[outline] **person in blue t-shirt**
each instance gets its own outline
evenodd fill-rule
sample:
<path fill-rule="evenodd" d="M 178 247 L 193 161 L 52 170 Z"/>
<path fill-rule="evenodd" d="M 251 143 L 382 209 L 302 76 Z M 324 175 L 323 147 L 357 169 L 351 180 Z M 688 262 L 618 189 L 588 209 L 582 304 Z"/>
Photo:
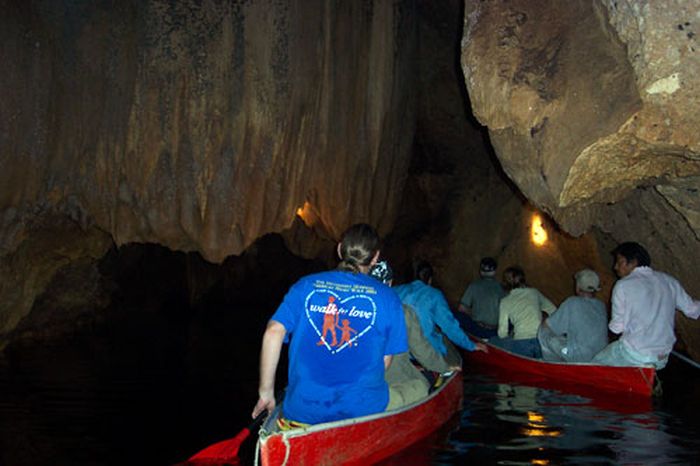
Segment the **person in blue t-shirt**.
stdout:
<path fill-rule="evenodd" d="M 483 343 L 473 343 L 461 328 L 441 291 L 431 286 L 433 275 L 432 267 L 426 261 L 420 261 L 416 266 L 414 274 L 416 279 L 410 283 L 394 287 L 394 289 L 403 303 L 412 307 L 417 314 L 423 333 L 438 353 L 444 356 L 448 354 L 448 349 L 443 340 L 443 333 L 451 342 L 464 349 L 470 351 L 488 351 Z M 456 363 L 448 356 L 448 362 L 451 364 Z"/>
<path fill-rule="evenodd" d="M 341 262 L 337 269 L 306 276 L 293 285 L 269 322 L 263 338 L 260 367 L 259 399 L 252 413 L 253 418 L 265 410 L 271 412 L 276 403 L 274 396 L 275 376 L 282 345 L 290 336 L 288 384 L 282 408 L 283 418 L 293 424 L 313 424 L 372 414 L 384 411 L 388 403 L 389 393 L 384 375 L 393 355 L 408 351 L 405 322 L 400 300 L 390 288 L 367 275 L 370 268 L 379 258 L 379 237 L 373 228 L 365 224 L 358 224 L 349 228 L 343 235 L 337 249 Z"/>

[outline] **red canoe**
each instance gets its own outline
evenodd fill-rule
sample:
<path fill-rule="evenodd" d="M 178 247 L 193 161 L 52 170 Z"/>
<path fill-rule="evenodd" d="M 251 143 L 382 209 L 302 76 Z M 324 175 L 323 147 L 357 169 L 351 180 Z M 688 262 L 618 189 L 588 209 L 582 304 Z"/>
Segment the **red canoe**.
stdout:
<path fill-rule="evenodd" d="M 264 466 L 295 465 L 309 465 L 370 464 L 391 456 L 433 432 L 448 421 L 461 408 L 463 395 L 463 376 L 458 372 L 449 377 L 440 387 L 423 400 L 399 409 L 363 417 L 314 425 L 304 429 L 297 429 L 281 432 L 276 429 L 276 419 L 272 415 L 260 429 L 256 462 L 260 462 Z"/>
<path fill-rule="evenodd" d="M 564 385 L 574 388 L 580 387 L 589 390 L 594 390 L 606 393 L 625 393 L 647 397 L 651 396 L 654 384 L 655 372 L 654 367 L 620 367 L 597 365 L 589 363 L 566 363 L 550 362 L 518 355 L 484 342 L 488 345 L 488 352 L 463 352 L 463 356 L 471 365 L 475 365 L 501 373 L 521 373 L 540 377 L 557 385 L 552 388 L 559 388 Z M 473 341 L 482 341 L 473 337 Z"/>

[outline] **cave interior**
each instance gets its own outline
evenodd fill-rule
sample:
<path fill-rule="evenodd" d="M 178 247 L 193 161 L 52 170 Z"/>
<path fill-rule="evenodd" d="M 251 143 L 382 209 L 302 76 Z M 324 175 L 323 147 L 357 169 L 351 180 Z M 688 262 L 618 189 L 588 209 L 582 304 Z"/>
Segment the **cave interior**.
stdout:
<path fill-rule="evenodd" d="M 335 266 L 335 243 L 345 227 L 360 221 L 375 225 L 384 238 L 382 256 L 394 266 L 398 283 L 408 281 L 414 259 L 430 260 L 436 271 L 436 284 L 454 307 L 467 284 L 477 276 L 480 257 L 494 256 L 501 266 L 522 265 L 529 282 L 557 304 L 573 293 L 573 274 L 584 266 L 598 271 L 602 282 L 601 298 L 608 302 L 615 279 L 610 252 L 619 241 L 638 240 L 650 250 L 654 266 L 677 277 L 693 297 L 700 297 L 700 139 L 695 129 L 700 120 L 698 57 L 692 1 L 666 10 L 650 2 L 642 11 L 631 1 L 431 1 L 427 0 L 332 2 L 70 2 L 5 0 L 3 4 L 0 90 L 4 102 L 0 111 L 0 342 L 6 355 L 34 345 L 49 345 L 84 334 L 107 335 L 125 328 L 146 342 L 154 357 L 177 354 L 182 368 L 200 373 L 223 352 L 229 356 L 224 370 L 254 373 L 261 332 L 290 285 L 305 274 Z M 678 347 L 700 360 L 698 323 L 678 316 Z M 532 241 L 533 225 L 541 224 L 549 240 L 541 246 Z M 155 328 L 171 328 L 167 338 L 156 338 Z"/>

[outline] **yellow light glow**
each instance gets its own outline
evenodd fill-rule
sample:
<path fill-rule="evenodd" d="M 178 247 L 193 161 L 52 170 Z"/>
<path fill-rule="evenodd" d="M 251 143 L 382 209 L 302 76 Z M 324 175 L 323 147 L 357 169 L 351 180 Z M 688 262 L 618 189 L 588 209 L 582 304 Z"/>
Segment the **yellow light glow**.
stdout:
<path fill-rule="evenodd" d="M 532 242 L 537 246 L 543 246 L 548 240 L 548 235 L 543 225 L 541 217 L 535 213 L 532 220 L 531 235 Z"/>
<path fill-rule="evenodd" d="M 531 464 L 536 465 L 548 465 L 550 464 L 549 460 L 545 459 L 532 459 L 531 462 Z"/>
<path fill-rule="evenodd" d="M 522 431 L 525 436 L 532 437 L 561 437 L 561 431 L 555 430 L 538 429 L 532 428 L 524 428 Z"/>
<path fill-rule="evenodd" d="M 561 430 L 553 429 L 547 426 L 545 418 L 542 414 L 536 412 L 528 411 L 527 413 L 528 423 L 529 424 L 522 429 L 523 434 L 530 437 L 557 437 L 561 436 Z"/>
<path fill-rule="evenodd" d="M 303 206 L 296 210 L 296 215 L 304 222 L 307 227 L 313 227 L 317 220 L 317 216 L 311 204 L 307 200 Z"/>

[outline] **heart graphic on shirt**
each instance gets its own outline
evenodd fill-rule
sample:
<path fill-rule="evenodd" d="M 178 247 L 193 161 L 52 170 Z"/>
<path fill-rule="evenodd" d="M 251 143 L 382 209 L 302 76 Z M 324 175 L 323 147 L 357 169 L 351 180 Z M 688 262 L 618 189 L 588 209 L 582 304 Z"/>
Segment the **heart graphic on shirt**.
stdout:
<path fill-rule="evenodd" d="M 327 350 L 334 354 L 357 345 L 358 340 L 373 327 L 376 319 L 376 303 L 366 295 L 353 295 L 340 300 L 340 295 L 330 290 L 318 289 L 311 292 L 307 297 L 305 303 L 305 310 L 307 319 L 319 338 L 317 345 L 326 347 Z"/>

